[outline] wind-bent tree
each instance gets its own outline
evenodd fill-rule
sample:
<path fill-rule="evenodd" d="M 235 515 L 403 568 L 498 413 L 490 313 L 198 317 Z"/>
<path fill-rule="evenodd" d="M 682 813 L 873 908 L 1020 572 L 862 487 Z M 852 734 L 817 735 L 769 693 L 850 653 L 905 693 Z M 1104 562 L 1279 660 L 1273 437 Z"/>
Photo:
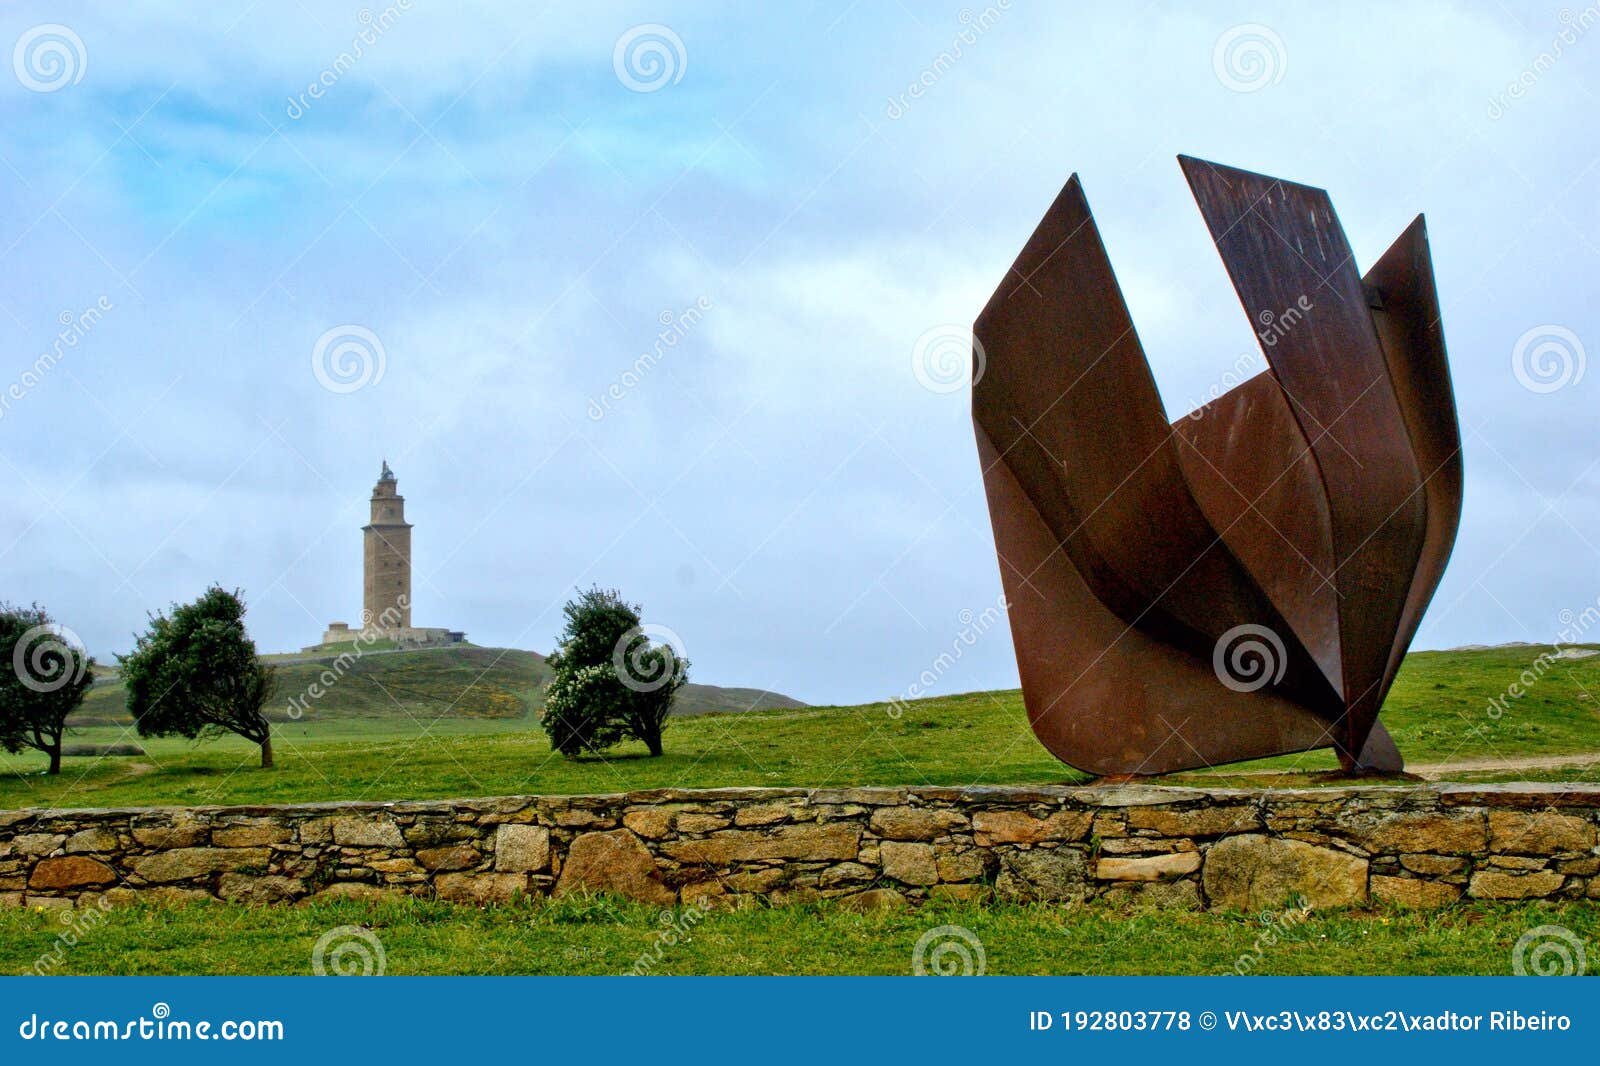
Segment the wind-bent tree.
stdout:
<path fill-rule="evenodd" d="M 564 606 L 565 625 L 558 649 L 546 660 L 554 673 L 546 691 L 542 722 L 555 749 L 569 756 L 598 752 L 627 737 L 643 741 L 652 756 L 662 755 L 662 735 L 676 691 L 686 682 L 689 663 L 669 645 L 653 643 L 641 623 L 639 606 L 623 600 L 618 591 L 595 586 L 572 599 Z"/>
<path fill-rule="evenodd" d="M 663 754 L 662 737 L 676 693 L 687 681 L 688 660 L 681 657 L 669 643 L 653 643 L 643 629 L 635 628 L 625 634 L 614 656 L 613 667 L 628 696 L 623 709 L 623 727 L 625 734 L 645 743 L 652 757 Z"/>
<path fill-rule="evenodd" d="M 119 657 L 129 711 L 136 721 L 139 734 L 145 737 L 179 735 L 193 740 L 233 732 L 261 746 L 261 767 L 273 766 L 269 723 L 262 712 L 274 686 L 274 667 L 261 661 L 242 621 L 246 609 L 238 593 L 213 586 L 192 603 L 174 606 L 170 616 L 156 614 L 130 654 Z"/>
<path fill-rule="evenodd" d="M 0 603 L 0 747 L 14 754 L 31 747 L 49 757 L 48 773 L 59 774 L 62 743 L 68 715 L 78 708 L 93 680 L 93 659 L 76 643 L 70 632 L 57 625 L 38 604 L 25 608 Z"/>

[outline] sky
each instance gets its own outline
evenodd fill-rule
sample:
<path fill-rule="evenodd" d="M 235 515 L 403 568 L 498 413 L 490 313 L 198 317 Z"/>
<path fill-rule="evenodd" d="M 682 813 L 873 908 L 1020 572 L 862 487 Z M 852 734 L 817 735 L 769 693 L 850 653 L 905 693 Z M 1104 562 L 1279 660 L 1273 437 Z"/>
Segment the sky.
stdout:
<path fill-rule="evenodd" d="M 482 1 L 27 3 L 0 11 L 0 325 L 0 598 L 41 603 L 103 661 L 128 649 L 149 614 L 217 583 L 244 590 L 252 635 L 267 652 L 314 644 L 329 621 L 359 622 L 365 504 L 384 458 L 395 469 L 413 528 L 414 624 L 464 629 L 475 643 L 550 651 L 575 588 L 614 585 L 675 636 L 699 681 L 768 688 L 819 704 L 1016 686 L 1008 629 L 984 623 L 1002 594 L 970 420 L 965 359 L 972 321 L 1069 175 L 1080 174 L 1171 418 L 1193 409 L 1259 350 L 1176 163 L 1179 152 L 1329 189 L 1363 270 L 1422 212 L 1427 217 L 1465 448 L 1466 492 L 1459 542 L 1415 647 L 1549 640 L 1600 596 L 1600 373 L 1586 358 L 1600 343 L 1600 8 L 1533 4 L 931 4 L 840 0 L 784 5 Z"/>

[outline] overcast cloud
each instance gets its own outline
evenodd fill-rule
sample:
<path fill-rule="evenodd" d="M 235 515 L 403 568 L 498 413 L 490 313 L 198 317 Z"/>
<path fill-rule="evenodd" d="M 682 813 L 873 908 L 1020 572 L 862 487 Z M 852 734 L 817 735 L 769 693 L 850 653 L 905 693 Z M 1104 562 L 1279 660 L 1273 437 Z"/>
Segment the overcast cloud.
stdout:
<path fill-rule="evenodd" d="M 395 468 L 415 531 L 415 624 L 460 627 L 477 643 L 548 650 L 574 586 L 614 584 L 682 638 L 700 681 L 770 687 L 812 702 L 856 702 L 899 694 L 1001 593 L 964 389 L 929 389 L 913 369 L 920 336 L 970 323 L 1069 174 L 1081 174 L 1169 410 L 1182 415 L 1256 345 L 1173 157 L 1182 152 L 1328 188 L 1365 269 L 1420 211 L 1427 213 L 1465 442 L 1466 498 L 1460 541 L 1416 646 L 1547 639 L 1600 594 L 1600 370 L 1584 364 L 1600 344 L 1595 278 L 1600 261 L 1600 9 L 1533 4 L 1237 5 L 885 4 L 839 0 L 803 5 L 441 3 L 215 3 L 8 3 L 0 17 L 0 308 L 0 594 L 46 605 L 103 659 L 128 648 L 146 613 L 218 582 L 246 590 L 257 643 L 276 652 L 315 642 L 328 620 L 358 621 L 364 503 L 384 457 Z M 932 692 L 1016 685 L 1008 632 L 987 631 Z M 344 325 L 371 331 L 384 353 L 379 363 L 312 358 L 320 337 Z M 1514 373 L 1518 338 L 1552 325 L 1566 360 Z M 28 371 L 55 343 L 64 316 L 91 324 L 37 380 Z M 637 381 L 625 374 L 657 344 L 665 318 L 687 322 Z"/>

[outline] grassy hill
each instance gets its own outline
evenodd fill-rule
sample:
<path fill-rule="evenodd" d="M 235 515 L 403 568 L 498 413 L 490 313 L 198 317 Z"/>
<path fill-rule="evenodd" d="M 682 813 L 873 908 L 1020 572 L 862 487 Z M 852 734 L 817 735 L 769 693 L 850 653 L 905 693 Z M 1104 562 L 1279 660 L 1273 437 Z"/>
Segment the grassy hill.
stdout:
<path fill-rule="evenodd" d="M 529 651 L 460 645 L 405 651 L 368 647 L 339 661 L 340 649 L 265 657 L 278 668 L 278 687 L 267 716 L 278 723 L 308 718 L 321 720 L 384 719 L 433 721 L 437 719 L 522 721 L 542 707 L 541 691 L 551 675 L 542 655 Z M 690 683 L 681 690 L 673 708 L 680 715 L 803 707 L 802 702 L 768 691 Z M 91 689 L 73 723 L 80 726 L 128 726 L 121 682 L 109 673 Z M 323 680 L 332 670 L 336 679 L 330 684 Z M 327 691 L 314 697 L 313 685 Z"/>
<path fill-rule="evenodd" d="M 554 756 L 542 732 L 526 715 L 494 715 L 507 699 L 535 699 L 537 655 L 514 661 L 489 649 L 464 648 L 364 657 L 370 676 L 352 672 L 302 719 L 279 722 L 273 733 L 278 768 L 261 772 L 254 747 L 231 737 L 199 746 L 180 739 L 144 740 L 145 756 L 68 758 L 58 779 L 45 778 L 38 755 L 0 756 L 0 808 L 41 805 L 88 806 L 273 802 L 609 791 L 676 786 L 1029 783 L 1087 780 L 1046 753 L 1029 731 L 1018 690 L 973 693 L 912 702 L 898 717 L 888 704 L 795 708 L 687 716 L 670 724 L 662 758 L 645 758 L 642 745 L 622 745 L 610 759 L 574 761 Z M 1479 760 L 1489 764 L 1451 778 L 1600 781 L 1600 656 L 1555 661 L 1501 710 L 1492 704 L 1534 666 L 1538 648 L 1416 653 L 1408 658 L 1382 716 L 1412 766 Z M 1330 753 L 1322 751 L 1172 777 L 1173 782 L 1241 785 L 1302 784 L 1336 765 Z M 128 741 L 127 724 L 117 722 L 115 692 L 97 689 L 89 716 L 72 743 Z M 1530 767 L 1515 762 L 1575 753 L 1589 756 L 1560 766 Z M 286 663 L 285 677 L 309 680 L 318 663 Z"/>

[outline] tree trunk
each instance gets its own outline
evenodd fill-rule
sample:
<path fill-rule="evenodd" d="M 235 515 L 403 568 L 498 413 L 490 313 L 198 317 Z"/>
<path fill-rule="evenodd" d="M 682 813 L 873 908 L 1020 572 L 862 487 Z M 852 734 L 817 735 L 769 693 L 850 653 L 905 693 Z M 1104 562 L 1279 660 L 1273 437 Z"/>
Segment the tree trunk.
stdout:
<path fill-rule="evenodd" d="M 47 749 L 47 753 L 49 757 L 49 764 L 48 773 L 54 775 L 59 775 L 61 767 L 61 744 L 59 740 Z"/>
<path fill-rule="evenodd" d="M 655 729 L 646 732 L 643 738 L 652 757 L 660 757 L 663 753 L 663 749 L 661 735 L 661 730 Z"/>
<path fill-rule="evenodd" d="M 260 743 L 261 751 L 261 768 L 272 768 L 274 764 L 273 759 L 271 739 L 269 730 L 263 737 Z"/>

